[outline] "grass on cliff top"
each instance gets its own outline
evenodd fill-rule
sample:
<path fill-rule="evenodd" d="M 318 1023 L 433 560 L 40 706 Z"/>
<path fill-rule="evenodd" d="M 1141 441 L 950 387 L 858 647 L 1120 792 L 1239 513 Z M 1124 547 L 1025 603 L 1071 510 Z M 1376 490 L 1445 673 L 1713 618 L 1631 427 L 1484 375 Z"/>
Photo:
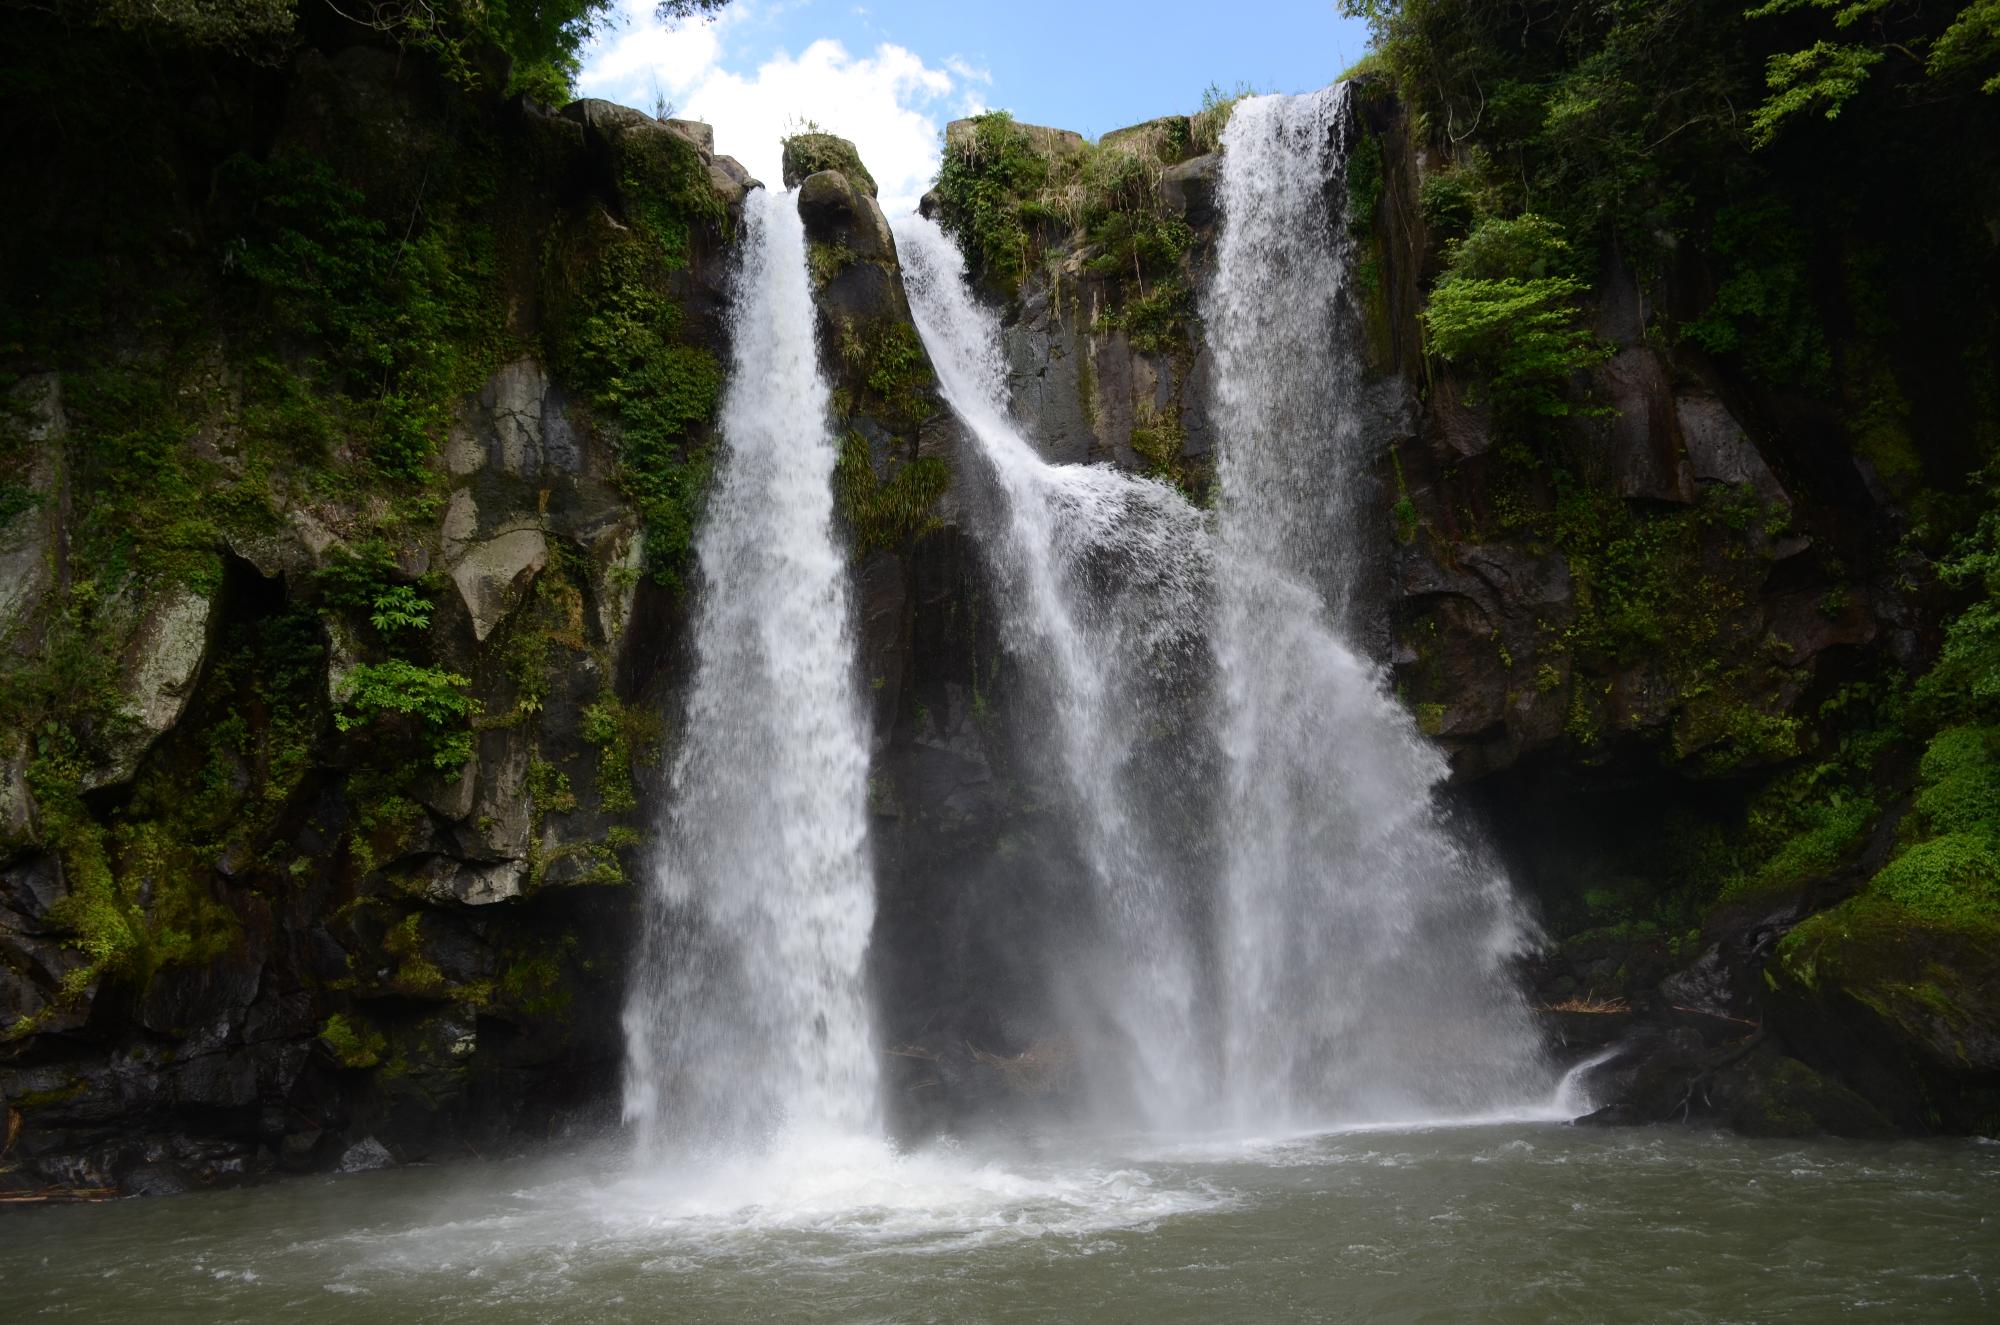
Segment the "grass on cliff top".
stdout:
<path fill-rule="evenodd" d="M 1050 243 L 1063 238 L 1094 250 L 1087 263 L 1093 274 L 1123 282 L 1129 276 L 1141 294 L 1152 284 L 1175 278 L 1192 236 L 1183 222 L 1165 213 L 1158 194 L 1164 168 L 1200 152 L 1197 125 L 1218 125 L 1228 110 L 1224 102 L 1195 117 L 1171 116 L 1115 141 L 1084 145 L 1019 125 L 1004 110 L 973 117 L 971 132 L 947 146 L 937 183 L 941 225 L 961 243 L 975 276 L 1010 295 Z"/>

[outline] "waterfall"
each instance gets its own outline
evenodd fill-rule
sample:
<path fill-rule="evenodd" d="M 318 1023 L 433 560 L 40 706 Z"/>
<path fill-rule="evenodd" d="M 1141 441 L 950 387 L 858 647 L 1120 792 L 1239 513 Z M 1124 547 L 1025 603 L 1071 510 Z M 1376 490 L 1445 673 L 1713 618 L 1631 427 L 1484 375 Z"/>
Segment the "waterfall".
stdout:
<path fill-rule="evenodd" d="M 1210 545 L 1203 519 L 1171 486 L 1101 466 L 1045 464 L 1010 418 L 997 317 L 971 297 L 960 252 L 930 220 L 910 215 L 894 226 L 912 313 L 947 399 L 973 436 L 997 497 L 995 527 L 981 541 L 996 583 L 1005 643 L 1036 690 L 1049 749 L 1089 876 L 1092 936 L 1079 960 L 1059 963 L 1068 986 L 1059 992 L 1081 1037 L 1085 1073 L 1096 1092 L 1156 1123 L 1182 1120 L 1206 1087 L 1199 1030 L 1203 1012 L 1184 857 L 1165 806 L 1192 775 L 1148 751 L 1165 712 L 1183 703 L 1186 676 L 1204 666 Z"/>
<path fill-rule="evenodd" d="M 1508 967 L 1530 936 L 1504 876 L 1443 813 L 1434 794 L 1448 767 L 1393 698 L 1383 669 L 1361 651 L 1359 587 L 1374 536 L 1363 523 L 1373 449 L 1360 424 L 1358 334 L 1348 283 L 1352 265 L 1342 205 L 1350 98 L 1345 84 L 1311 95 L 1239 101 L 1224 132 L 1218 267 L 1204 309 L 1217 386 L 1211 408 L 1219 437 L 1215 654 L 1220 680 L 1213 718 L 1224 766 L 1220 822 L 1229 826 L 1219 881 L 1218 986 L 1223 993 L 1224 1083 L 1235 1119 L 1256 1125 L 1403 1120 L 1518 1108 L 1548 1089 L 1529 1013 Z"/>
<path fill-rule="evenodd" d="M 783 1136 L 871 1134 L 877 1130 L 877 1071 L 862 970 L 875 906 L 866 825 L 868 748 L 857 690 L 847 561 L 834 527 L 829 390 L 819 371 L 804 235 L 793 196 L 755 189 L 746 198 L 732 302 L 733 357 L 721 413 L 722 456 L 698 539 L 699 597 L 694 616 L 696 662 L 628 1008 L 625 1114 L 637 1126 L 642 1154 L 755 1150 Z"/>

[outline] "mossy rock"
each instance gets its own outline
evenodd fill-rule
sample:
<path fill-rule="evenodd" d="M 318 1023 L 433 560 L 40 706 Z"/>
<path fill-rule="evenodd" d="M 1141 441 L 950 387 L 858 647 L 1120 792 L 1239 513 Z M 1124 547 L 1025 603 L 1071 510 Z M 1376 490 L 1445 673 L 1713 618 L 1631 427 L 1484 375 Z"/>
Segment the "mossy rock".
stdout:
<path fill-rule="evenodd" d="M 1883 895 L 1867 894 L 1812 917 L 1793 930 L 1780 945 L 1774 976 L 1780 994 L 1792 994 L 1829 1022 L 1837 1036 L 1879 1041 L 1883 1033 L 1927 1066 L 1951 1077 L 2000 1073 L 2000 926 L 1981 922 L 1951 925 L 1930 921 Z"/>
<path fill-rule="evenodd" d="M 1727 1117 L 1733 1129 L 1745 1135 L 1769 1137 L 1809 1137 L 1813 1136 L 1878 1137 L 1893 1134 L 1893 1125 L 1877 1109 L 1852 1090 L 1829 1079 L 1796 1058 L 1785 1056 L 1766 1044 L 1724 1072 L 1718 1085 L 1733 1098 Z"/>
<path fill-rule="evenodd" d="M 863 163 L 854 145 L 848 140 L 827 133 L 809 132 L 785 138 L 782 147 L 782 177 L 786 188 L 796 188 L 807 178 L 824 171 L 837 171 L 872 197 L 879 196 L 876 182 Z"/>

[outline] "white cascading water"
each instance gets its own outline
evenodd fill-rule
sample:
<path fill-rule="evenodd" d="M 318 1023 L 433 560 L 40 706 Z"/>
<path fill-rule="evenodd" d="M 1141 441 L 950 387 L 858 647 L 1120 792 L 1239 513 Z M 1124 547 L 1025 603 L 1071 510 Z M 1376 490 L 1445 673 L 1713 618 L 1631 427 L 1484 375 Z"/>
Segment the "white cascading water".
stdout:
<path fill-rule="evenodd" d="M 804 236 L 794 196 L 759 189 L 745 200 L 741 260 L 732 293 L 733 359 L 721 413 L 722 457 L 697 544 L 700 580 L 694 628 L 697 663 L 628 1007 L 625 1109 L 646 1158 L 755 1152 L 804 1137 L 869 1137 L 878 1133 L 877 1071 L 863 969 L 875 907 L 866 815 L 868 748 L 856 683 L 848 566 L 834 527 L 829 391 L 819 369 Z"/>
<path fill-rule="evenodd" d="M 1097 906 L 1095 940 L 1086 960 L 1065 965 L 1063 996 L 1085 1043 L 1084 1068 L 1100 1098 L 1113 1095 L 1153 1124 L 1181 1123 L 1195 1110 L 1213 1073 L 1201 1043 L 1200 981 L 1182 867 L 1161 824 L 1144 813 L 1165 770 L 1149 766 L 1141 748 L 1169 689 L 1205 649 L 1211 550 L 1204 518 L 1168 485 L 1099 465 L 1052 465 L 1042 460 L 1011 419 L 997 316 L 972 297 L 960 252 L 932 221 L 911 215 L 896 221 L 895 232 L 912 313 L 947 400 L 972 433 L 998 490 L 997 528 L 981 541 L 996 579 L 1005 639 L 1038 690 Z"/>
<path fill-rule="evenodd" d="M 1531 937 L 1504 875 L 1446 820 L 1433 794 L 1448 767 L 1391 695 L 1384 670 L 1360 650 L 1355 599 L 1368 554 L 1362 502 L 1373 452 L 1360 424 L 1358 338 L 1348 285 L 1352 264 L 1342 206 L 1350 97 L 1342 84 L 1310 96 L 1253 98 L 1236 104 L 1223 136 L 1220 255 L 1204 311 L 1216 382 L 1212 409 L 1219 439 L 1215 726 L 1225 768 L 1221 822 L 1229 827 L 1219 887 L 1218 983 L 1224 1004 L 1224 1086 L 1235 1122 L 1248 1127 L 1398 1121 L 1519 1111 L 1545 1098 L 1550 1086 L 1526 1004 L 1508 967 Z"/>

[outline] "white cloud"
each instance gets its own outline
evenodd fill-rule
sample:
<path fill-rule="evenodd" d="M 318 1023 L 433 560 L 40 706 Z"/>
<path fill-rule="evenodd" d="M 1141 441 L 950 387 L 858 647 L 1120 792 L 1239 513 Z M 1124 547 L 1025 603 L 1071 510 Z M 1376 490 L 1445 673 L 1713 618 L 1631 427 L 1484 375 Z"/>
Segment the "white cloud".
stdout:
<path fill-rule="evenodd" d="M 911 210 L 937 171 L 942 112 L 981 104 L 966 84 L 991 84 L 991 75 L 955 57 L 934 68 L 905 47 L 884 43 L 868 56 L 851 55 L 840 42 L 821 38 L 794 55 L 782 50 L 747 74 L 728 67 L 731 26 L 760 17 L 754 4 L 738 0 L 713 24 L 691 24 L 674 31 L 663 30 L 652 18 L 653 0 L 620 0 L 625 24 L 600 39 L 588 55 L 581 82 L 584 93 L 651 110 L 658 97 L 673 102 L 675 115 L 707 121 L 715 127 L 717 151 L 735 156 L 756 176 L 776 188 L 780 182 L 780 138 L 806 120 L 854 142 L 877 182 L 883 207 L 892 216 Z"/>
<path fill-rule="evenodd" d="M 692 22 L 670 30 L 657 23 L 654 0 L 620 0 L 613 26 L 597 38 L 587 55 L 580 86 L 583 93 L 650 110 L 659 96 L 678 102 L 714 69 L 722 53 L 721 35 L 726 29 L 729 10 L 717 22 Z"/>

